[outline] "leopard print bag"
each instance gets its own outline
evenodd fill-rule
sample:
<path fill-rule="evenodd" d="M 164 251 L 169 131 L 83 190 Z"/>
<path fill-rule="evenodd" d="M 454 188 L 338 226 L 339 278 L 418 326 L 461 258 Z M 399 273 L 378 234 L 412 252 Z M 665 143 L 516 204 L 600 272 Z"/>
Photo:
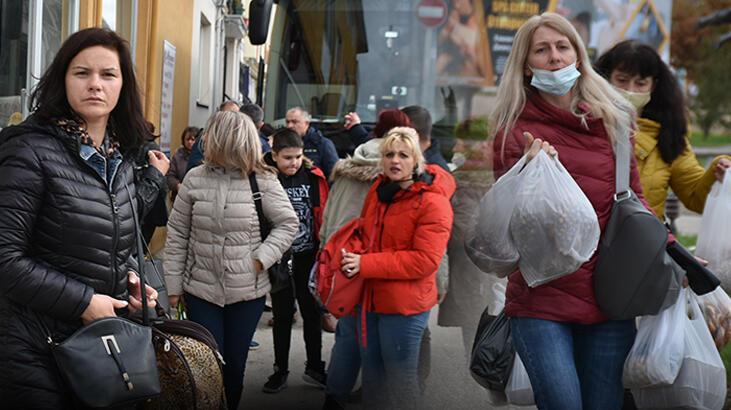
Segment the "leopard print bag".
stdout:
<path fill-rule="evenodd" d="M 146 410 L 180 409 L 193 410 L 227 410 L 226 401 L 224 392 L 222 360 L 214 338 L 206 328 L 199 324 L 188 320 L 177 320 L 164 319 L 152 322 L 153 340 L 156 354 L 162 394 L 141 406 Z"/>

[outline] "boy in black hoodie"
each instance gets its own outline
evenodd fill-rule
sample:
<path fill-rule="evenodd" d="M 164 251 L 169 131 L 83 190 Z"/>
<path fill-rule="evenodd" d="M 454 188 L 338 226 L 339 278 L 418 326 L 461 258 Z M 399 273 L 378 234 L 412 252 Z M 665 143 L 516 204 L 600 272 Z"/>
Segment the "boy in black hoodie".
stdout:
<path fill-rule="evenodd" d="M 328 191 L 327 181 L 322 171 L 303 155 L 303 142 L 297 133 L 284 127 L 273 134 L 272 152 L 265 155 L 266 163 L 278 169 L 278 177 L 288 195 L 300 222 L 299 230 L 292 246 L 292 284 L 281 289 L 276 289 L 271 293 L 274 322 L 273 331 L 275 356 L 274 373 L 269 377 L 262 390 L 267 393 L 276 393 L 287 387 L 288 363 L 294 305 L 294 300 L 297 300 L 303 320 L 303 330 L 307 357 L 306 368 L 302 379 L 307 383 L 324 389 L 326 383 L 325 364 L 321 359 L 322 340 L 321 311 L 316 301 L 308 289 L 309 274 L 315 261 L 319 240 L 318 236 L 322 219 L 322 214 Z"/>

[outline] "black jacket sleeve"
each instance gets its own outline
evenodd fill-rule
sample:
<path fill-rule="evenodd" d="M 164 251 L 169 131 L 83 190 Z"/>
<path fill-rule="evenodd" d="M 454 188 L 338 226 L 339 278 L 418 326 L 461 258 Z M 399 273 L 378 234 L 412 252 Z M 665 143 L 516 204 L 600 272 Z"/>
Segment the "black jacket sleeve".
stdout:
<path fill-rule="evenodd" d="M 65 321 L 77 320 L 87 307 L 94 292 L 92 288 L 52 268 L 40 260 L 29 255 L 37 216 L 42 206 L 45 190 L 44 174 L 41 161 L 27 141 L 22 138 L 15 138 L 3 144 L 0 153 L 0 250 L 0 295 L 34 310 Z"/>
<path fill-rule="evenodd" d="M 369 132 L 362 124 L 357 124 L 348 129 L 348 134 L 352 142 L 356 147 L 364 143 L 368 140 Z"/>
<path fill-rule="evenodd" d="M 159 196 L 164 199 L 167 189 L 167 181 L 164 175 L 154 167 L 150 166 L 148 160 L 148 152 L 153 149 L 159 149 L 158 145 L 153 142 L 149 142 L 142 147 L 136 157 L 135 172 L 136 188 L 140 217 L 142 220 L 154 208 Z"/>

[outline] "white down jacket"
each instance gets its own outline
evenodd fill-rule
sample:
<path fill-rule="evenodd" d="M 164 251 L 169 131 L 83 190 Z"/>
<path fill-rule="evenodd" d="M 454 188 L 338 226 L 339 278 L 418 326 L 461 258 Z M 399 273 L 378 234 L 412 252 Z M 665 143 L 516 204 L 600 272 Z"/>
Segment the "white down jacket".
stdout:
<path fill-rule="evenodd" d="M 270 283 L 266 269 L 278 261 L 292 243 L 298 228 L 298 219 L 288 198 L 276 176 L 271 173 L 258 173 L 257 178 L 265 217 L 272 224 L 272 231 L 262 244 L 256 211 L 248 178 L 235 171 L 204 165 L 192 169 L 186 176 L 177 197 L 167 225 L 168 232 L 165 247 L 164 270 L 169 295 L 181 295 L 186 292 L 220 306 L 261 297 L 270 291 Z M 257 274 L 253 262 L 254 258 L 261 261 L 265 269 Z"/>

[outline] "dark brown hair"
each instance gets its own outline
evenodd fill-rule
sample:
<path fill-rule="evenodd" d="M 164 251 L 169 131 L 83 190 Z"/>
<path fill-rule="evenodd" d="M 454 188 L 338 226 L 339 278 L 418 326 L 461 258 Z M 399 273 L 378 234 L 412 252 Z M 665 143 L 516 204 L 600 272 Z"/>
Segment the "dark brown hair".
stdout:
<path fill-rule="evenodd" d="M 284 149 L 289 148 L 303 148 L 304 144 L 302 138 L 294 131 L 288 128 L 281 128 L 277 130 L 272 134 L 273 143 L 272 141 L 272 150 L 275 152 L 279 152 Z"/>
<path fill-rule="evenodd" d="M 661 126 L 658 138 L 658 148 L 664 161 L 669 164 L 685 151 L 687 145 L 685 138 L 688 131 L 688 116 L 684 101 L 683 93 L 676 79 L 668 67 L 653 48 L 635 40 L 625 40 L 615 45 L 598 59 L 595 65 L 596 71 L 609 80 L 613 71 L 618 70 L 632 76 L 637 75 L 641 77 L 652 77 L 654 82 L 650 102 L 643 108 L 640 117 L 658 122 Z"/>
<path fill-rule="evenodd" d="M 68 101 L 65 85 L 65 77 L 69 66 L 74 57 L 87 48 L 101 46 L 117 52 L 122 76 L 122 86 L 118 102 L 110 114 L 109 122 L 123 151 L 139 147 L 151 137 L 143 112 L 132 60 L 127 42 L 112 30 L 98 28 L 88 28 L 72 34 L 61 46 L 51 64 L 41 78 L 30 99 L 29 107 L 42 121 L 50 123 L 55 119 L 68 119 L 81 120 L 71 107 Z"/>
<path fill-rule="evenodd" d="M 428 110 L 421 106 L 413 105 L 402 108 L 401 111 L 408 116 L 414 129 L 418 132 L 420 141 L 425 142 L 431 140 L 432 124 L 432 119 Z"/>

